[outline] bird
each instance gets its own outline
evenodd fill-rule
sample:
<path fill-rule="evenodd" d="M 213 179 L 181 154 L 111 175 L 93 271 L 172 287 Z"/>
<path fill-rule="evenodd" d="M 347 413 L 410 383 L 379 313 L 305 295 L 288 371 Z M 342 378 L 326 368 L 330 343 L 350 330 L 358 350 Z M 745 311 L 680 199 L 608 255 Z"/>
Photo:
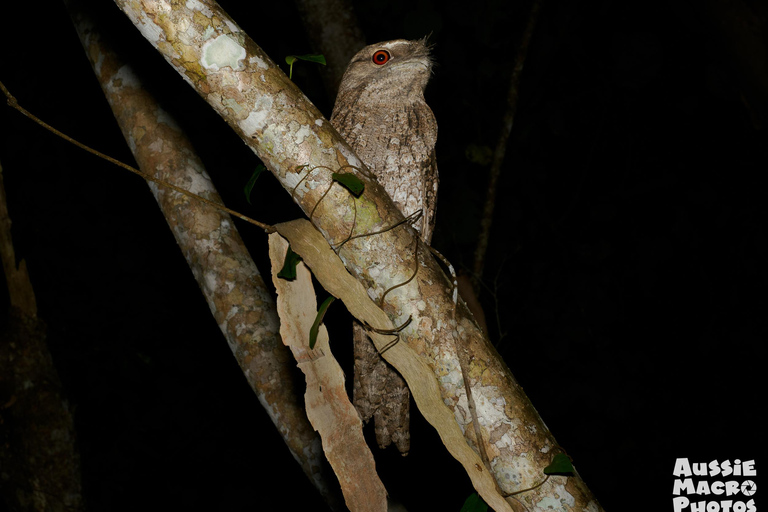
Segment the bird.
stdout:
<path fill-rule="evenodd" d="M 422 212 L 413 224 L 422 240 L 429 245 L 434 231 L 438 181 L 435 147 L 437 136 L 437 122 L 424 97 L 424 91 L 432 74 L 433 64 L 429 47 L 425 38 L 418 40 L 397 39 L 366 46 L 353 56 L 342 77 L 330 121 L 382 186 L 405 217 Z M 354 360 L 353 403 L 365 424 L 373 417 L 377 442 L 381 449 L 393 443 L 402 455 L 407 455 L 410 448 L 409 416 L 410 392 L 403 378 L 383 360 L 359 323 L 354 322 L 353 333 Z"/>

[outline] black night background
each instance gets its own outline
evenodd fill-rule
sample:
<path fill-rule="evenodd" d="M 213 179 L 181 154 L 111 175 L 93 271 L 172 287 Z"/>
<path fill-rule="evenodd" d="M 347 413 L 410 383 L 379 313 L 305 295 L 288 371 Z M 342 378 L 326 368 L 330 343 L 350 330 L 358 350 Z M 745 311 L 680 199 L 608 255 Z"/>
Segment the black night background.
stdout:
<path fill-rule="evenodd" d="M 503 169 L 481 299 L 494 343 L 591 490 L 608 511 L 672 510 L 672 469 L 678 456 L 697 461 L 755 459 L 759 480 L 764 445 L 758 416 L 764 405 L 765 344 L 768 337 L 768 249 L 765 175 L 768 92 L 768 5 L 757 0 L 583 1 L 543 0 L 522 76 L 517 114 Z M 83 467 L 84 494 L 90 510 L 325 510 L 325 505 L 296 464 L 242 374 L 144 181 L 53 136 L 3 104 L 0 108 L 0 156 L 17 257 L 26 260 L 53 356 L 74 414 Z M 368 42 L 431 35 L 437 67 L 425 94 L 439 124 L 437 154 L 441 181 L 434 244 L 458 269 L 471 269 L 487 182 L 486 154 L 496 144 L 516 49 L 530 9 L 530 1 L 399 1 L 353 3 Z M 131 165 L 133 160 L 96 81 L 62 3 L 4 5 L 0 79 L 24 107 L 72 137 Z M 272 176 L 261 175 L 248 205 L 242 190 L 259 160 L 143 38 L 111 2 L 105 2 L 99 14 L 119 51 L 189 134 L 228 207 L 272 224 L 303 215 Z M 434 431 L 414 411 L 411 455 L 374 451 L 384 484 L 412 510 L 458 511 L 473 488 L 461 468 L 442 448 Z M 292 2 L 220 2 L 223 7 L 277 63 L 287 55 L 312 52 Z M 294 68 L 293 80 L 328 117 L 332 106 L 314 64 L 303 63 Z M 340 305 L 325 316 L 334 349 L 344 365 L 351 361 L 349 317 Z M 269 273 L 266 236 L 255 227 L 235 221 L 263 275 Z M 0 323 L 8 310 L 8 296 L 0 273 Z"/>

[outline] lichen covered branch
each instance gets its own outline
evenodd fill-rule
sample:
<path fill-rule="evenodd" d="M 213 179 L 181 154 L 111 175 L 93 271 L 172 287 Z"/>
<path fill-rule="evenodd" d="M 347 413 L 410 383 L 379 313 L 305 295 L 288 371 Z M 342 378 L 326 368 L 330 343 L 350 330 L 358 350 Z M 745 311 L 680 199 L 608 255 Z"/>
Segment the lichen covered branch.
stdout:
<path fill-rule="evenodd" d="M 402 220 L 400 212 L 329 123 L 277 66 L 214 2 L 197 0 L 178 4 L 157 0 L 131 1 L 117 0 L 118 5 L 185 80 L 197 90 L 257 154 L 305 212 L 313 211 L 314 224 L 332 246 L 348 238 L 352 229 L 356 234 L 379 231 Z M 503 493 L 528 488 L 540 482 L 543 468 L 548 465 L 557 444 L 507 367 L 461 303 L 453 320 L 452 285 L 426 248 L 417 250 L 419 271 L 413 280 L 387 294 L 382 307 L 396 325 L 401 325 L 410 317 L 412 321 L 401 333 L 401 341 L 408 344 L 432 366 L 445 403 L 450 406 L 470 445 L 483 442 L 497 482 Z M 348 271 L 358 279 L 375 301 L 392 286 L 406 281 L 413 273 L 414 243 L 418 243 L 418 234 L 406 224 L 375 236 L 352 238 L 338 252 Z M 555 476 L 533 491 L 516 496 L 530 510 L 601 510 L 580 478 Z M 476 440 L 458 358 L 451 340 L 456 329 L 469 363 L 468 374 L 484 439 Z M 334 187 L 326 194 L 333 170 L 349 166 L 367 186 L 360 198 L 354 198 L 342 187 Z"/>

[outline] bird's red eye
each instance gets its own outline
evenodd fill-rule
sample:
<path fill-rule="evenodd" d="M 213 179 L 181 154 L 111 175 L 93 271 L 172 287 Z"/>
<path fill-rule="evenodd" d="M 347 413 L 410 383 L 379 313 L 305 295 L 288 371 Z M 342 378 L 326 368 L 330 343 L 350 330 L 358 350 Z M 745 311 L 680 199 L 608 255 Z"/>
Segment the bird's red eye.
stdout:
<path fill-rule="evenodd" d="M 390 58 L 390 53 L 385 50 L 378 50 L 373 54 L 372 61 L 378 65 L 382 65 L 386 63 Z"/>

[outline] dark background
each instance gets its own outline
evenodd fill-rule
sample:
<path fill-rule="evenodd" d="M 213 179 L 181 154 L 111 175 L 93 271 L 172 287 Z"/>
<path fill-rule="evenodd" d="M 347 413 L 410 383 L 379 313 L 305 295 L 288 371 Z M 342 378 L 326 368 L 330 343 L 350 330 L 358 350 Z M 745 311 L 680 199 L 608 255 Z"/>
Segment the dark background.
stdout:
<path fill-rule="evenodd" d="M 518 113 L 503 170 L 481 299 L 498 349 L 581 475 L 607 510 L 671 510 L 673 460 L 755 459 L 764 446 L 756 415 L 765 408 L 760 375 L 765 369 L 767 265 L 764 110 L 743 61 L 766 62 L 765 5 L 748 0 L 725 7 L 718 2 L 638 1 L 544 1 L 523 73 Z M 297 466 L 240 372 L 145 182 L 54 137 L 7 107 L 0 107 L 0 151 L 17 255 L 27 260 L 41 315 L 48 325 L 50 347 L 74 410 L 90 510 L 322 510 L 324 505 Z M 530 8 L 529 2 L 449 2 L 413 0 L 354 3 L 368 42 L 431 34 L 437 66 L 426 96 L 439 122 L 438 155 L 441 183 L 434 245 L 460 269 L 470 269 L 489 169 L 479 156 L 495 145 L 517 45 Z M 2 80 L 25 107 L 76 139 L 128 163 L 133 162 L 62 5 L 53 3 L 4 6 Z M 228 206 L 269 224 L 302 215 L 271 176 L 260 177 L 250 207 L 241 190 L 259 161 L 149 45 L 110 2 L 102 15 L 120 50 L 190 135 Z M 458 465 L 445 453 L 431 429 L 415 413 L 411 455 L 405 460 L 393 452 L 376 453 L 385 485 L 412 510 L 458 510 L 472 488 Z M 312 52 L 290 2 L 227 2 L 221 4 L 277 63 L 286 55 Z M 328 116 L 331 105 L 314 64 L 299 64 L 293 79 Z M 327 319 L 335 352 L 349 359 L 349 317 L 338 307 Z M 266 273 L 266 237 L 257 228 L 237 222 L 261 271 Z M 734 23 L 762 44 L 752 53 L 732 44 L 724 27 Z M 256 430 L 264 441 L 258 445 L 243 444 Z M 0 311 L 7 311 L 6 291 L 0 292 Z"/>

